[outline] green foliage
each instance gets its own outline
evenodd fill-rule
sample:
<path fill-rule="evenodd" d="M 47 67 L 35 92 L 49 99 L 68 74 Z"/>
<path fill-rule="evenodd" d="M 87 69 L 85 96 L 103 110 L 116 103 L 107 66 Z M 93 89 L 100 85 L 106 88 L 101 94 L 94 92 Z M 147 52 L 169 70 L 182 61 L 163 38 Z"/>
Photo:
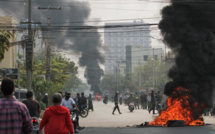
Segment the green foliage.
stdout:
<path fill-rule="evenodd" d="M 137 90 L 137 89 L 135 85 L 131 79 L 131 75 L 129 74 L 128 73 L 125 77 L 115 74 L 107 74 L 106 76 L 105 74 L 101 82 L 101 87 L 102 91 L 108 91 L 113 93 L 117 91 L 122 92 L 126 92 L 128 90 L 132 92 Z"/>
<path fill-rule="evenodd" d="M 0 60 L 1 62 L 4 58 L 4 54 L 6 50 L 7 52 L 10 44 L 9 40 L 12 36 L 12 34 L 10 32 L 2 30 L 0 30 Z"/>
<path fill-rule="evenodd" d="M 89 89 L 89 88 L 87 84 L 80 81 L 79 85 L 77 87 L 76 93 L 79 93 L 84 92 Z"/>
<path fill-rule="evenodd" d="M 154 78 L 154 84 L 155 90 L 159 90 L 162 91 L 166 82 L 167 78 L 167 73 L 166 75 L 167 70 L 166 65 L 158 60 L 149 59 L 144 65 L 144 67 L 141 63 L 139 66 L 135 67 L 135 70 L 133 74 L 132 74 L 135 84 L 139 86 L 140 87 L 144 86 L 145 87 L 153 88 L 153 76 Z"/>
<path fill-rule="evenodd" d="M 64 57 L 60 55 L 53 55 L 51 61 L 51 78 L 50 82 L 46 81 L 41 77 L 39 76 L 45 76 L 46 72 L 46 67 L 45 60 L 45 56 L 37 55 L 39 56 L 35 56 L 33 66 L 33 73 L 32 88 L 34 92 L 35 96 L 38 101 L 41 101 L 44 96 L 45 93 L 48 93 L 49 97 L 50 100 L 52 95 L 52 94 L 59 91 L 64 92 L 65 88 L 67 90 L 74 90 L 78 85 L 79 84 L 78 79 L 76 75 L 77 73 L 78 67 L 76 67 L 74 62 L 70 61 Z M 20 72 L 20 86 L 22 87 L 26 87 L 26 73 L 25 66 L 26 65 L 22 64 L 19 66 Z"/>
<path fill-rule="evenodd" d="M 102 91 L 109 91 L 107 90 L 112 91 L 117 91 L 117 80 L 116 75 L 110 74 L 106 74 L 108 75 L 104 75 L 102 80 L 101 81 L 101 85 L 100 86 Z"/>

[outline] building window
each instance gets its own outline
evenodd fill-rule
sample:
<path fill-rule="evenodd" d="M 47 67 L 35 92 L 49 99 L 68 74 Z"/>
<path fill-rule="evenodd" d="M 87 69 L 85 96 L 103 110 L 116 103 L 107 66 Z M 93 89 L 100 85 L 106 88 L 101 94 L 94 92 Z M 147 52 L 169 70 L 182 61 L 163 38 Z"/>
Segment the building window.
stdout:
<path fill-rule="evenodd" d="M 144 55 L 143 59 L 144 57 L 144 61 L 147 61 L 148 59 L 148 55 Z"/>

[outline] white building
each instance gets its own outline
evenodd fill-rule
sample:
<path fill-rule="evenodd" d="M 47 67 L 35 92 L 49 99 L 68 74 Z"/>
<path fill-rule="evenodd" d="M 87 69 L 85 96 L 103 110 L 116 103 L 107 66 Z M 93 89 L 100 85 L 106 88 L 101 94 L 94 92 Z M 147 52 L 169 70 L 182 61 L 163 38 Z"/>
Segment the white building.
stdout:
<path fill-rule="evenodd" d="M 143 22 L 135 22 L 131 23 L 106 23 L 105 26 L 114 27 L 112 28 L 106 28 L 104 31 L 104 42 L 106 50 L 105 51 L 105 74 L 112 74 L 117 72 L 117 62 L 120 61 L 125 61 L 126 59 L 126 46 L 129 45 L 136 45 L 141 46 L 147 48 L 151 48 L 150 31 L 150 27 L 144 24 L 146 23 Z"/>
<path fill-rule="evenodd" d="M 146 48 L 142 46 L 138 46 L 136 45 L 134 46 L 126 46 L 126 68 L 127 72 L 134 72 L 135 65 L 136 66 L 140 65 L 138 64 L 143 64 L 143 65 L 149 60 L 147 59 L 151 59 L 163 61 L 165 57 L 164 50 L 161 48 Z"/>

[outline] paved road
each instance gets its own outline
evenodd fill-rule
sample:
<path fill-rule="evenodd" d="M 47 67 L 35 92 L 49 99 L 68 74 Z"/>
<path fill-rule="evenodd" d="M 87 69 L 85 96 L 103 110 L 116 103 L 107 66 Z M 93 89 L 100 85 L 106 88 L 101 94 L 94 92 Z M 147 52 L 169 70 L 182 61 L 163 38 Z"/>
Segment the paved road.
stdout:
<path fill-rule="evenodd" d="M 78 133 L 83 134 L 215 134 L 215 125 L 198 126 L 192 127 L 143 127 L 141 128 L 133 127 L 134 125 L 138 125 L 145 122 L 149 122 L 153 120 L 156 116 L 149 114 L 147 110 L 135 110 L 133 113 L 129 112 L 128 107 L 120 104 L 120 108 L 122 113 L 120 116 L 117 111 L 115 115 L 111 115 L 114 105 L 113 103 L 109 103 L 105 105 L 101 102 L 94 102 L 94 112 L 90 112 L 87 118 L 80 118 L 80 125 L 85 127 L 86 128 Z M 215 117 L 204 117 L 205 121 L 205 123 L 215 124 Z"/>
<path fill-rule="evenodd" d="M 197 127 L 171 127 L 173 128 L 167 127 L 157 127 L 139 128 L 86 128 L 79 133 L 82 134 L 215 134 L 215 127 L 213 126 L 201 126 Z"/>
<path fill-rule="evenodd" d="M 90 110 L 88 117 L 86 118 L 80 118 L 80 124 L 81 126 L 90 127 L 101 127 L 106 128 L 110 127 L 114 128 L 121 127 L 126 127 L 130 126 L 131 127 L 135 125 L 138 125 L 145 122 L 149 122 L 153 120 L 153 119 L 157 117 L 150 114 L 149 114 L 147 110 L 139 109 L 140 110 L 135 110 L 132 112 L 129 111 L 127 106 L 123 105 L 120 105 L 120 108 L 122 113 L 121 115 L 117 112 L 119 111 L 115 111 L 115 115 L 112 115 L 112 112 L 114 105 L 113 103 L 109 103 L 106 105 L 101 102 L 94 102 L 94 112 L 91 112 Z M 207 117 L 204 117 L 205 123 L 215 124 L 215 116 L 211 117 L 211 116 Z"/>

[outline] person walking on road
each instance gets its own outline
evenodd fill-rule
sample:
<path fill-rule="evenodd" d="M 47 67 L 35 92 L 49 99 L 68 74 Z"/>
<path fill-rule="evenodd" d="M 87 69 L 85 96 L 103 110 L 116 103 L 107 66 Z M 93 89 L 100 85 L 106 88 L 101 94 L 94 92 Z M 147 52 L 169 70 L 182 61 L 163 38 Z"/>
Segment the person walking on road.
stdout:
<path fill-rule="evenodd" d="M 22 103 L 16 100 L 13 96 L 13 94 L 15 90 L 14 81 L 8 78 L 6 78 L 2 81 L 1 86 L 1 91 L 4 95 L 4 98 L 0 100 L 0 134 L 22 134 L 20 133 L 28 134 L 32 134 L 33 128 L 33 126 L 31 120 L 30 115 L 26 106 Z"/>
<path fill-rule="evenodd" d="M 118 97 L 119 93 L 118 90 L 115 94 L 114 99 L 115 106 L 112 113 L 114 115 L 115 110 L 117 109 L 120 115 L 121 114 L 122 114 L 120 111 L 118 104 Z"/>
<path fill-rule="evenodd" d="M 26 96 L 27 99 L 22 102 L 23 103 L 26 105 L 29 111 L 31 117 L 38 117 L 39 119 L 40 113 L 41 111 L 40 106 L 38 102 L 38 101 L 33 99 L 33 92 L 31 91 L 27 91 Z"/>
<path fill-rule="evenodd" d="M 63 106 L 61 106 L 62 99 L 62 95 L 59 93 L 55 93 L 52 98 L 52 101 L 54 105 L 46 109 L 44 115 L 40 124 L 39 130 L 39 134 L 42 134 L 42 130 L 45 126 L 45 134 L 66 134 L 71 133 L 69 134 L 74 134 L 73 124 L 70 116 L 70 112 L 69 109 Z"/>

